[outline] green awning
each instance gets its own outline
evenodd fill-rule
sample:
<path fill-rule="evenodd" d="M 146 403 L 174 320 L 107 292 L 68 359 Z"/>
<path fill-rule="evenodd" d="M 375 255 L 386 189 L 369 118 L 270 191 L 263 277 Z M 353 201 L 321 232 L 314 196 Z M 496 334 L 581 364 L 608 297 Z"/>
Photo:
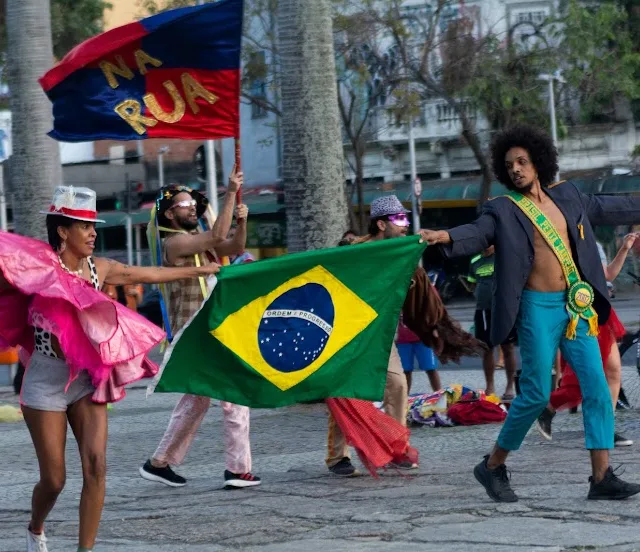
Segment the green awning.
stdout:
<path fill-rule="evenodd" d="M 640 193 L 640 176 L 613 176 L 603 180 L 600 192 L 604 194 L 625 193 Z"/>
<path fill-rule="evenodd" d="M 479 178 L 454 178 L 445 180 L 422 181 L 422 201 L 428 203 L 443 202 L 442 207 L 447 207 L 446 203 L 468 200 L 477 202 L 480 192 L 481 182 Z M 572 179 L 571 182 L 577 186 L 582 193 L 593 194 L 640 193 L 640 176 L 614 176 L 604 179 Z M 408 180 L 390 184 L 378 184 L 375 188 L 365 186 L 364 200 L 367 205 L 376 198 L 384 195 L 395 194 L 403 202 L 411 202 L 411 192 Z M 505 188 L 499 182 L 493 182 L 490 191 L 490 197 L 495 197 L 504 194 Z"/>
<path fill-rule="evenodd" d="M 126 226 L 126 221 L 127 213 L 123 211 L 108 211 L 99 213 L 99 218 L 105 220 L 105 224 L 98 224 L 97 229 L 121 226 Z M 138 211 L 132 213 L 132 225 L 147 225 L 150 219 L 150 209 L 146 209 Z"/>
<path fill-rule="evenodd" d="M 461 206 L 459 202 L 477 202 L 480 194 L 480 178 L 455 178 L 442 180 L 422 181 L 422 201 L 426 202 L 426 207 L 441 202 L 443 208 Z M 606 194 L 627 193 L 640 193 L 640 176 L 613 176 L 603 179 L 574 179 L 570 180 L 584 193 Z M 279 202 L 281 193 L 245 194 L 244 199 L 252 215 L 282 215 L 285 210 L 285 205 Z M 365 185 L 364 194 L 364 201 L 367 206 L 377 197 L 394 194 L 403 202 L 411 203 L 411 192 L 408 180 L 393 183 Z M 100 217 L 107 222 L 98 228 L 124 226 L 126 222 L 126 213 L 122 211 L 100 212 Z M 145 209 L 132 213 L 132 224 L 137 225 L 145 225 L 149 222 L 150 210 Z M 504 187 L 497 182 L 492 182 L 490 197 L 495 197 L 504 194 Z"/>

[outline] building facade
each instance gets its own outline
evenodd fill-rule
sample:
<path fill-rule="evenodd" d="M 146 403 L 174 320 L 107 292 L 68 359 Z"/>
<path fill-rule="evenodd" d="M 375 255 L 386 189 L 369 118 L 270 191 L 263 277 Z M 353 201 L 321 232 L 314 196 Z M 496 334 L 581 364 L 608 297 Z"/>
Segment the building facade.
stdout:
<path fill-rule="evenodd" d="M 276 254 L 285 245 L 284 206 L 281 177 L 282 143 L 278 116 L 275 112 L 280 106 L 277 69 L 273 45 L 265 37 L 277 35 L 273 14 L 247 21 L 249 31 L 259 39 L 252 43 L 250 56 L 245 55 L 245 61 L 263 63 L 267 69 L 264 74 L 245 83 L 241 107 L 241 131 L 242 169 L 245 175 L 245 200 L 251 209 L 250 246 L 264 250 L 266 255 Z M 153 139 L 128 142 L 103 141 L 81 144 L 61 144 L 66 183 L 77 185 L 87 185 L 95 189 L 103 202 L 122 194 L 128 182 L 140 183 L 150 195 L 162 183 L 180 183 L 204 190 L 202 167 L 203 142 Z M 427 97 L 421 102 L 418 115 L 413 120 L 417 172 L 423 187 L 423 225 L 445 227 L 473 216 L 480 184 L 479 166 L 470 149 L 461 137 L 461 125 L 457 114 L 444 99 Z M 394 114 L 392 98 L 378 98 L 367 119 L 367 141 L 363 160 L 366 202 L 383 193 L 396 193 L 404 202 L 410 199 L 410 165 L 407 126 Z M 630 167 L 630 154 L 640 141 L 640 127 L 631 123 L 568 128 L 568 136 L 559 143 L 560 169 L 563 176 L 590 172 L 599 178 L 601 191 L 610 190 L 602 177 L 625 173 Z M 502 36 L 511 28 L 516 39 L 554 13 L 557 0 L 477 0 L 446 4 L 442 13 L 439 32 L 444 33 L 448 25 L 464 16 L 473 21 L 473 32 L 481 36 L 490 31 Z M 131 0 L 109 0 L 113 7 L 105 13 L 105 30 L 128 23 L 143 15 L 138 2 Z M 235 153 L 234 140 L 216 140 L 216 174 L 221 192 L 234 163 Z M 427 19 L 433 9 L 427 0 L 405 0 L 405 10 Z M 349 141 L 345 139 L 344 181 L 354 182 L 353 155 Z M 489 126 L 481 116 L 469 111 L 484 145 L 491 137 Z M 122 226 L 122 215 L 109 215 L 109 226 Z M 338 66 L 340 94 L 344 93 L 344 68 Z M 10 153 L 10 133 L 6 133 L 1 145 Z"/>

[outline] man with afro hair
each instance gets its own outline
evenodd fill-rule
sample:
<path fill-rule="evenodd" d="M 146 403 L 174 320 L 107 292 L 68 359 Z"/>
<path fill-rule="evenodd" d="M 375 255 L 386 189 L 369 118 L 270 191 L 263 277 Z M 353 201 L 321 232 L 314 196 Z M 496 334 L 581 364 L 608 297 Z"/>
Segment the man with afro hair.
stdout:
<path fill-rule="evenodd" d="M 626 498 L 640 492 L 640 485 L 623 482 L 609 466 L 609 451 L 614 445 L 614 415 L 597 341 L 598 323 L 607 322 L 611 308 L 592 225 L 636 224 L 640 222 L 640 197 L 597 196 L 583 194 L 571 182 L 553 183 L 558 170 L 558 155 L 552 140 L 546 133 L 527 126 L 517 126 L 496 134 L 491 147 L 493 168 L 497 178 L 507 189 L 504 195 L 486 203 L 479 218 L 475 222 L 445 231 L 422 230 L 423 238 L 430 244 L 438 244 L 448 257 L 473 255 L 495 245 L 495 283 L 492 306 L 491 343 L 503 343 L 513 328 L 517 328 L 522 360 L 520 393 L 514 401 L 493 450 L 474 468 L 474 475 L 492 499 L 502 502 L 516 502 L 517 497 L 511 488 L 505 462 L 509 453 L 518 449 L 531 426 L 547 405 L 551 390 L 551 373 L 558 348 L 574 369 L 584 395 L 583 405 L 586 447 L 590 450 L 592 467 L 588 499 L 610 500 Z"/>

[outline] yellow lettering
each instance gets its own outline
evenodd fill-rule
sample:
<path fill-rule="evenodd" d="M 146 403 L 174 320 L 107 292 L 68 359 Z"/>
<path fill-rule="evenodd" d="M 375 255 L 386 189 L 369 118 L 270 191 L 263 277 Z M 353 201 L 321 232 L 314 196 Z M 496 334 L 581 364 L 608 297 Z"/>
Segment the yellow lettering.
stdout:
<path fill-rule="evenodd" d="M 148 71 L 146 66 L 151 65 L 155 67 L 160 67 L 163 63 L 161 60 L 154 58 L 142 50 L 137 50 L 134 55 L 141 75 L 145 75 Z"/>
<path fill-rule="evenodd" d="M 218 97 L 204 87 L 192 76 L 186 72 L 182 74 L 181 79 L 184 91 L 184 94 L 191 109 L 194 114 L 199 114 L 200 109 L 195 100 L 196 98 L 200 97 L 204 99 L 210 104 L 214 104 L 218 99 Z"/>
<path fill-rule="evenodd" d="M 173 82 L 168 80 L 163 83 L 163 85 L 173 100 L 174 104 L 174 110 L 169 113 L 165 112 L 158 102 L 154 94 L 150 93 L 145 95 L 143 98 L 145 104 L 153 116 L 161 122 L 170 123 L 175 123 L 181 120 L 185 113 L 185 102 Z"/>
<path fill-rule="evenodd" d="M 118 65 L 117 65 L 105 60 L 101 61 L 99 65 L 105 76 L 110 86 L 114 89 L 118 88 L 119 83 L 115 76 L 118 75 L 127 79 L 130 80 L 134 78 L 134 74 L 130 68 L 126 66 L 122 56 L 118 55 L 115 58 Z"/>
<path fill-rule="evenodd" d="M 143 135 L 146 131 L 145 125 L 149 127 L 153 127 L 157 124 L 157 120 L 142 115 L 141 110 L 141 105 L 138 101 L 130 99 L 119 103 L 115 108 L 116 113 L 128 123 L 138 134 Z"/>

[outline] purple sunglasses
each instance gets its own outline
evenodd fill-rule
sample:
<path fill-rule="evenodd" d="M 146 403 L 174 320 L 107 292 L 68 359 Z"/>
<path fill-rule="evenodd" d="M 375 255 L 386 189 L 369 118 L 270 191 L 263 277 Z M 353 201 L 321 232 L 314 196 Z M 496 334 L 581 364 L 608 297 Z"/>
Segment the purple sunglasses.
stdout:
<path fill-rule="evenodd" d="M 395 225 L 399 227 L 408 227 L 410 224 L 409 220 L 406 214 L 402 213 L 400 214 L 388 215 L 388 220 Z"/>

